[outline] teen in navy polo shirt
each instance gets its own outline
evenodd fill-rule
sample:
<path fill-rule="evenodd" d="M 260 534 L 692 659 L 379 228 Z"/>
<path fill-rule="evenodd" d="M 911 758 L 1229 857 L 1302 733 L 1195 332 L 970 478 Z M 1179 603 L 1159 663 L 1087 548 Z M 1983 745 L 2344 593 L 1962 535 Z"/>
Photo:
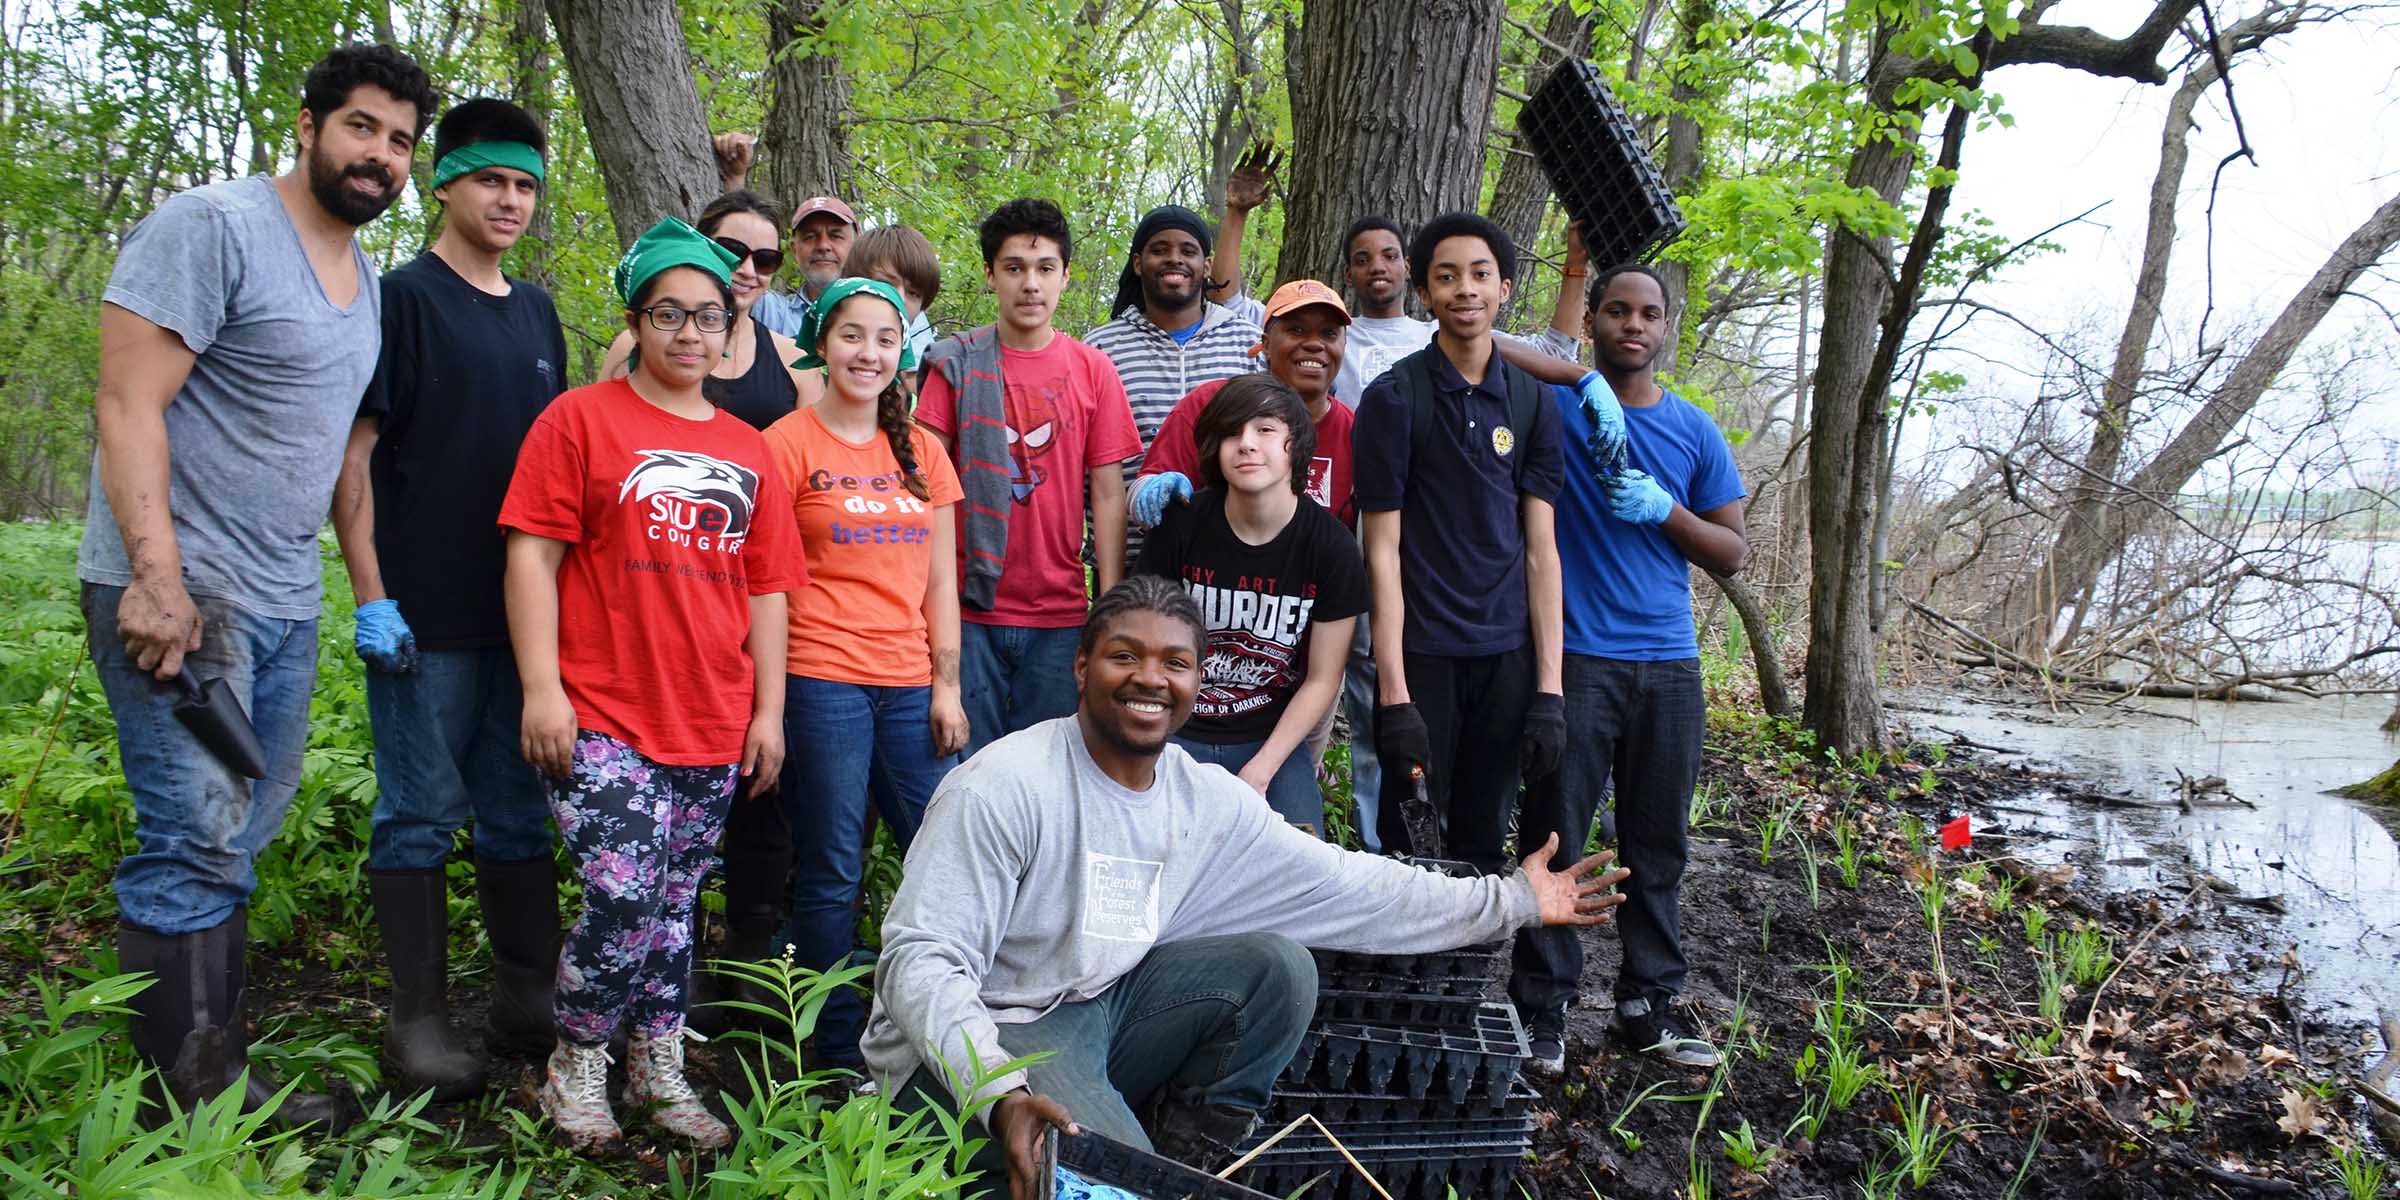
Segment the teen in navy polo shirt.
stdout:
<path fill-rule="evenodd" d="M 1385 771 L 1380 836 L 1386 850 L 1409 851 L 1402 804 L 1412 792 L 1411 764 L 1424 767 L 1429 798 L 1447 816 L 1447 853 L 1493 874 L 1509 866 L 1503 849 L 1521 777 L 1550 774 L 1564 739 L 1561 664 L 1561 588 L 1552 505 L 1561 488 L 1562 456 L 1558 414 L 1537 381 L 1495 355 L 1490 325 L 1509 295 L 1517 257 L 1508 236 L 1482 217 L 1456 212 L 1433 219 L 1416 235 L 1409 257 L 1410 282 L 1439 325 L 1432 345 L 1400 360 L 1363 392 L 1353 433 L 1353 486 L 1369 568 L 1378 694 L 1374 737 Z"/>
<path fill-rule="evenodd" d="M 1569 458 L 1555 525 L 1563 570 L 1565 715 L 1570 737 L 1554 777 L 1529 781 L 1520 845 L 1536 845 L 1555 830 L 1565 845 L 1581 849 L 1612 776 L 1616 784 L 1615 827 L 1623 862 L 1633 872 L 1619 924 L 1623 953 L 1613 996 L 1630 1045 L 1684 1066 L 1711 1067 L 1719 1056 L 1674 1004 L 1687 968 L 1679 937 L 1678 889 L 1686 860 L 1686 820 L 1701 761 L 1705 714 L 1688 566 L 1730 574 L 1743 564 L 1745 486 L 1713 418 L 1656 383 L 1653 366 L 1670 317 L 1661 281 L 1648 268 L 1628 264 L 1595 277 L 1587 321 L 1602 376 L 1622 408 L 1623 459 L 1590 453 L 1595 425 L 1584 398 L 1563 387 L 1552 392 Z M 1533 931 L 1518 935 L 1511 989 L 1532 1034 L 1534 1068 L 1554 1074 L 1564 1068 L 1564 1010 L 1575 994 L 1585 958 L 1580 940 Z M 1604 399 L 1597 407 L 1603 428 L 1618 419 Z"/>

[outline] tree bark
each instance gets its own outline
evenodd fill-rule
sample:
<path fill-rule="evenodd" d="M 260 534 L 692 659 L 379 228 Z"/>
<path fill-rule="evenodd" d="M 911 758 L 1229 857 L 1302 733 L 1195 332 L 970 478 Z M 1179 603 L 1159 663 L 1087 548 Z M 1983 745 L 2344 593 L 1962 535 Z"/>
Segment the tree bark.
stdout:
<path fill-rule="evenodd" d="M 1442 212 L 1476 207 L 1495 91 L 1504 0 L 1310 0 L 1300 24 L 1293 106 L 1294 143 L 1291 195 L 1277 275 L 1284 281 L 1310 276 L 1339 286 L 1340 233 L 1359 215 L 1382 214 L 1412 228 Z"/>
<path fill-rule="evenodd" d="M 528 111 L 547 135 L 553 130 L 554 100 L 547 20 L 540 0 L 516 0 L 506 39 L 512 63 L 510 99 Z M 556 281 L 552 267 L 553 205 L 546 193 L 544 202 L 536 205 L 526 227 L 518 266 L 524 278 L 547 291 L 555 291 Z M 563 158 L 554 147 L 549 162 L 555 168 Z"/>
<path fill-rule="evenodd" d="M 1530 152 L 1512 152 L 1514 143 L 1504 139 L 1496 151 L 1503 158 L 1487 215 L 1523 249 L 1534 247 L 1551 197 L 1551 184 Z M 1593 12 L 1578 14 L 1573 4 L 1560 0 L 1552 5 L 1544 24 L 1543 37 L 1548 44 L 1535 43 L 1535 53 L 1524 68 L 1522 90 L 1530 96 L 1565 58 L 1555 46 L 1573 47 L 1589 54 L 1593 33 Z M 1521 259 L 1517 283 L 1520 288 L 1529 273 L 1530 259 Z"/>
<path fill-rule="evenodd" d="M 849 196 L 854 192 L 846 130 L 851 88 L 836 56 L 811 48 L 824 26 L 821 0 L 767 0 L 764 6 L 769 39 L 771 94 L 759 148 L 769 197 L 789 209 L 816 195 Z"/>
<path fill-rule="evenodd" d="M 633 0 L 548 0 L 548 11 L 556 28 L 603 180 L 611 216 L 620 245 L 628 245 L 660 217 L 675 216 L 688 220 L 721 189 L 705 111 L 698 93 L 678 6 Z"/>

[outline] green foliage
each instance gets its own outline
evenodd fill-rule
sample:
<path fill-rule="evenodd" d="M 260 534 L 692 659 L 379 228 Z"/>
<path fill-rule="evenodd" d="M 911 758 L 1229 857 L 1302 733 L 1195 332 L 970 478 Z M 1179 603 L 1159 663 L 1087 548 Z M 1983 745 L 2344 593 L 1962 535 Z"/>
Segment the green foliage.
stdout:
<path fill-rule="evenodd" d="M 2332 1146 L 2333 1160 L 2330 1170 L 2332 1177 L 2349 1200 L 2374 1200 L 2385 1195 L 2385 1179 L 2389 1164 L 2362 1145 L 2337 1143 Z"/>

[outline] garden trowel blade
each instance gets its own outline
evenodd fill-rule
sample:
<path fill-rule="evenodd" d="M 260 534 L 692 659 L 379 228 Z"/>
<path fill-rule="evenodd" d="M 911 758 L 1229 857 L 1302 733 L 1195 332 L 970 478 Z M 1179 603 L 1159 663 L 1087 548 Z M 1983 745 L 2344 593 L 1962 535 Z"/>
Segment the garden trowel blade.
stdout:
<path fill-rule="evenodd" d="M 237 774 L 253 780 L 263 779 L 267 772 L 264 752 L 251 721 L 229 683 L 222 678 L 200 681 L 187 670 L 179 674 L 178 681 L 184 693 L 174 706 L 174 715 L 219 762 Z"/>

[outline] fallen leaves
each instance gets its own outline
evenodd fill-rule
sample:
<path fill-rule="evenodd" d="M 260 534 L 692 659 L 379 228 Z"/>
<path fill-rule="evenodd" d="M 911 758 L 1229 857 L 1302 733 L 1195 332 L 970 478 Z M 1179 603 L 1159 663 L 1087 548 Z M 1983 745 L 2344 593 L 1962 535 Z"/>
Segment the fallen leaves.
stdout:
<path fill-rule="evenodd" d="M 2314 1093 L 2298 1089 L 2284 1089 L 2279 1098 L 2285 1114 L 2277 1119 L 2277 1127 L 2295 1141 L 2316 1134 L 2323 1122 L 2319 1099 Z"/>

